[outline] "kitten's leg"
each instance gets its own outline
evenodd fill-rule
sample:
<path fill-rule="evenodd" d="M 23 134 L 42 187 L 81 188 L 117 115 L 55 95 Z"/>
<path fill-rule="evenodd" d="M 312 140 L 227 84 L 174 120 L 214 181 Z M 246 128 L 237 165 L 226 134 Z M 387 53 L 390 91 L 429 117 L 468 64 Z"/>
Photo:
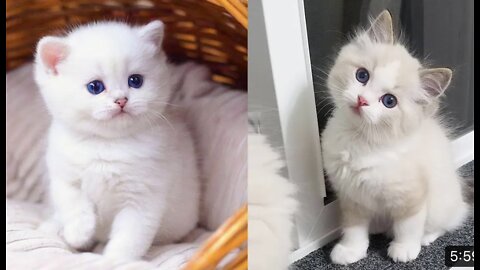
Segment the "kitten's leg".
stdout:
<path fill-rule="evenodd" d="M 70 246 L 76 249 L 83 249 L 88 247 L 92 242 L 95 230 L 96 220 L 94 212 L 94 206 L 80 190 L 71 183 L 62 180 L 52 179 L 51 186 L 51 196 L 55 210 L 55 219 L 59 220 L 63 225 L 63 238 Z"/>
<path fill-rule="evenodd" d="M 370 219 L 367 215 L 362 215 L 362 211 L 359 211 L 358 208 L 346 206 L 343 202 L 344 207 L 342 207 L 343 229 L 343 236 L 339 243 L 336 244 L 330 255 L 332 262 L 336 264 L 340 264 L 344 265 L 352 263 L 366 257 L 369 241 L 368 235 Z"/>
<path fill-rule="evenodd" d="M 153 213 L 153 211 L 143 210 L 130 207 L 126 207 L 117 214 L 112 225 L 112 229 L 110 235 L 110 239 L 104 251 L 105 256 L 117 261 L 130 261 L 140 259 L 147 252 L 153 241 L 159 224 L 158 213 Z"/>
<path fill-rule="evenodd" d="M 439 237 L 445 233 L 442 231 L 437 231 L 435 232 L 425 233 L 423 237 L 422 238 L 421 244 L 424 246 L 428 246 L 429 245 L 433 242 Z"/>
<path fill-rule="evenodd" d="M 394 217 L 393 231 L 394 235 L 394 240 L 390 244 L 388 250 L 388 255 L 396 262 L 405 262 L 413 260 L 417 257 L 421 249 L 421 242 L 424 231 L 424 228 L 426 216 L 426 208 L 424 204 L 415 214 L 407 216 Z"/>

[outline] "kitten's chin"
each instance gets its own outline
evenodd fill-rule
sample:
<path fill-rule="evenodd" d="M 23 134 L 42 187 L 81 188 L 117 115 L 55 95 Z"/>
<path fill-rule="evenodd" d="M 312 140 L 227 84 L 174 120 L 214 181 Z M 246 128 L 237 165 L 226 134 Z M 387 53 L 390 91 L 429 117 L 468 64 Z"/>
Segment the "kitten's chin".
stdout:
<path fill-rule="evenodd" d="M 96 120 L 90 121 L 85 122 L 83 125 L 79 125 L 77 128 L 86 133 L 102 137 L 109 138 L 117 138 L 122 137 L 129 136 L 138 132 L 141 130 L 145 129 L 145 125 L 143 121 L 127 114 L 115 116 L 108 120 L 104 120 L 100 121 Z"/>
<path fill-rule="evenodd" d="M 70 125 L 71 127 L 79 132 L 98 136 L 108 138 L 128 136 L 140 130 L 145 126 L 144 122 L 138 117 L 128 112 L 123 111 L 119 111 L 108 115 L 99 115 L 81 118 L 80 118 L 75 121 L 68 121 L 71 122 L 75 122 L 75 125 Z"/>
<path fill-rule="evenodd" d="M 365 109 L 365 108 L 353 106 L 344 106 L 345 109 L 342 110 L 342 114 L 344 115 L 345 120 L 354 126 L 375 125 L 376 123 L 370 114 Z"/>
<path fill-rule="evenodd" d="M 352 117 L 352 120 L 356 122 L 360 121 L 365 122 L 370 122 L 370 118 L 367 113 L 363 107 L 353 106 L 349 106 L 348 112 L 346 112 L 347 115 Z"/>
<path fill-rule="evenodd" d="M 96 114 L 92 115 L 93 118 L 98 121 L 123 121 L 131 119 L 134 120 L 135 116 L 137 116 L 137 114 L 133 112 L 124 110 L 119 110 L 114 112 L 110 112 L 107 114 Z"/>
<path fill-rule="evenodd" d="M 124 111 L 120 111 L 115 113 L 110 117 L 110 120 L 116 120 L 132 118 L 132 114 L 128 112 Z"/>
<path fill-rule="evenodd" d="M 362 115 L 362 111 L 363 111 L 361 107 L 354 106 L 350 106 L 350 108 L 354 115 L 355 115 L 359 117 L 363 116 Z"/>
<path fill-rule="evenodd" d="M 116 138 L 128 136 L 146 130 L 150 130 L 159 123 L 161 119 L 150 116 L 138 110 L 134 111 L 119 111 L 111 114 L 95 115 L 78 115 L 72 118 L 56 118 L 73 130 L 85 134 L 93 135 L 106 138 Z"/>

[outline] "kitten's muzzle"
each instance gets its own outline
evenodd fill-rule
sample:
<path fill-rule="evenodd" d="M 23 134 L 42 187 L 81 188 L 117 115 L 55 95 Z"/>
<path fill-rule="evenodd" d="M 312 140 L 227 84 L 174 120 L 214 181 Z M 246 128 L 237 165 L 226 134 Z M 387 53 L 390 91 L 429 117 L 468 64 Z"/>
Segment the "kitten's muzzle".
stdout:
<path fill-rule="evenodd" d="M 122 98 L 115 100 L 115 103 L 119 105 L 121 109 L 122 108 L 123 109 L 128 101 L 128 98 L 124 97 L 125 98 Z"/>
<path fill-rule="evenodd" d="M 368 101 L 363 97 L 359 95 L 358 94 L 357 100 L 357 104 L 355 106 L 351 106 L 351 107 L 356 114 L 360 115 L 361 112 L 360 108 L 363 106 L 369 106 Z"/>
<path fill-rule="evenodd" d="M 363 97 L 359 95 L 358 94 L 357 103 L 357 107 L 365 106 L 369 106 L 368 101 Z"/>

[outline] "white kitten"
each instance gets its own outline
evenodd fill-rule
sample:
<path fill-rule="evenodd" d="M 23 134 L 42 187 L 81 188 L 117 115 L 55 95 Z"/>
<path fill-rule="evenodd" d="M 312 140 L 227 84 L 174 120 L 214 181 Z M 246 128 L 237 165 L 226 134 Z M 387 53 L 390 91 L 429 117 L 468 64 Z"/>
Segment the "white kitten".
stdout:
<path fill-rule="evenodd" d="M 54 206 L 54 221 L 59 224 L 63 238 L 71 247 L 79 249 L 86 247 L 96 240 L 108 243 L 104 252 L 107 257 L 123 261 L 137 259 L 144 255 L 154 240 L 163 243 L 179 240 L 196 226 L 199 209 L 199 184 L 196 160 L 192 138 L 179 113 L 174 112 L 168 102 L 172 93 L 174 75 L 161 48 L 164 26 L 161 21 L 154 21 L 142 27 L 131 27 L 122 23 L 107 22 L 91 24 L 75 29 L 65 37 L 43 37 L 37 46 L 35 77 L 53 119 L 49 132 L 49 143 L 46 157 L 50 179 L 50 196 Z"/>
<path fill-rule="evenodd" d="M 367 31 L 359 33 L 354 40 L 341 49 L 328 77 L 328 86 L 336 108 L 322 135 L 322 145 L 325 168 L 334 189 L 338 196 L 342 213 L 343 237 L 331 253 L 332 262 L 339 264 L 354 263 L 367 255 L 369 227 L 376 232 L 390 231 L 394 237 L 388 248 L 388 254 L 395 261 L 405 262 L 415 259 L 419 253 L 422 245 L 427 245 L 447 231 L 457 228 L 465 218 L 469 208 L 462 198 L 461 182 L 456 173 L 446 132 L 435 115 L 440 97 L 450 83 L 452 72 L 448 69 L 426 69 L 400 44 L 394 40 L 391 17 L 388 11 L 383 11 Z"/>

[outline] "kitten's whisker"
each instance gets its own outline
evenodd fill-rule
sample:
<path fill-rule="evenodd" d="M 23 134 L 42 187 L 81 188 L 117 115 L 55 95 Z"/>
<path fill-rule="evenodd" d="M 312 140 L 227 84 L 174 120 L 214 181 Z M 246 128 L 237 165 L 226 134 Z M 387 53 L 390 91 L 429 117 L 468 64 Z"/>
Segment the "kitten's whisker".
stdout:
<path fill-rule="evenodd" d="M 177 104 L 166 102 L 155 100 L 136 100 L 129 103 L 133 106 L 133 105 L 142 104 L 140 105 L 149 104 L 153 104 L 168 105 L 174 107 L 184 107 L 182 106 Z"/>
<path fill-rule="evenodd" d="M 313 84 L 314 86 L 321 87 L 321 89 L 319 90 L 315 90 L 318 91 L 328 91 L 329 89 L 329 87 L 325 84 L 320 83 L 318 82 L 314 82 Z"/>
<path fill-rule="evenodd" d="M 149 115 L 145 115 L 145 119 L 146 119 L 148 124 L 150 128 L 150 132 L 151 130 L 153 133 L 154 129 L 155 125 L 154 125 L 152 120 L 147 116 Z"/>
<path fill-rule="evenodd" d="M 325 104 L 325 102 L 328 103 L 333 103 L 332 100 L 331 100 L 327 98 L 326 98 L 324 99 L 323 99 L 316 103 L 316 107 L 318 107 L 322 104 Z"/>
<path fill-rule="evenodd" d="M 316 70 L 320 72 L 328 77 L 329 73 L 330 72 L 326 71 L 325 70 L 318 67 L 312 64 L 311 63 L 311 67 L 312 67 Z"/>
<path fill-rule="evenodd" d="M 329 109 L 325 115 L 330 116 L 337 108 L 335 107 L 333 107 Z M 340 107 L 337 109 L 342 109 L 342 107 Z"/>
<path fill-rule="evenodd" d="M 323 88 L 321 89 L 324 90 L 329 90 L 329 88 L 326 84 L 319 82 L 313 82 L 313 85 L 319 87 Z"/>
<path fill-rule="evenodd" d="M 333 104 L 328 102 L 324 104 L 318 111 L 322 111 L 322 109 L 329 105 L 335 105 Z"/>
<path fill-rule="evenodd" d="M 176 131 L 172 124 L 171 123 L 161 112 L 152 110 L 153 115 L 161 118 L 166 121 L 172 130 L 176 132 Z"/>
<path fill-rule="evenodd" d="M 327 79 L 325 77 L 321 77 L 320 75 L 313 73 L 312 72 L 313 77 L 317 78 L 323 81 L 323 80 Z"/>
<path fill-rule="evenodd" d="M 330 83 L 330 87 L 326 86 L 328 88 L 332 90 L 344 91 L 343 90 L 343 88 L 342 87 L 332 83 L 331 85 Z"/>
<path fill-rule="evenodd" d="M 160 101 L 151 101 L 150 103 L 158 104 L 162 104 L 171 106 L 176 107 L 182 107 L 184 106 L 172 103 Z"/>
<path fill-rule="evenodd" d="M 343 89 L 334 85 L 329 86 L 331 87 L 325 86 L 324 87 L 331 91 L 341 93 L 344 91 Z"/>

